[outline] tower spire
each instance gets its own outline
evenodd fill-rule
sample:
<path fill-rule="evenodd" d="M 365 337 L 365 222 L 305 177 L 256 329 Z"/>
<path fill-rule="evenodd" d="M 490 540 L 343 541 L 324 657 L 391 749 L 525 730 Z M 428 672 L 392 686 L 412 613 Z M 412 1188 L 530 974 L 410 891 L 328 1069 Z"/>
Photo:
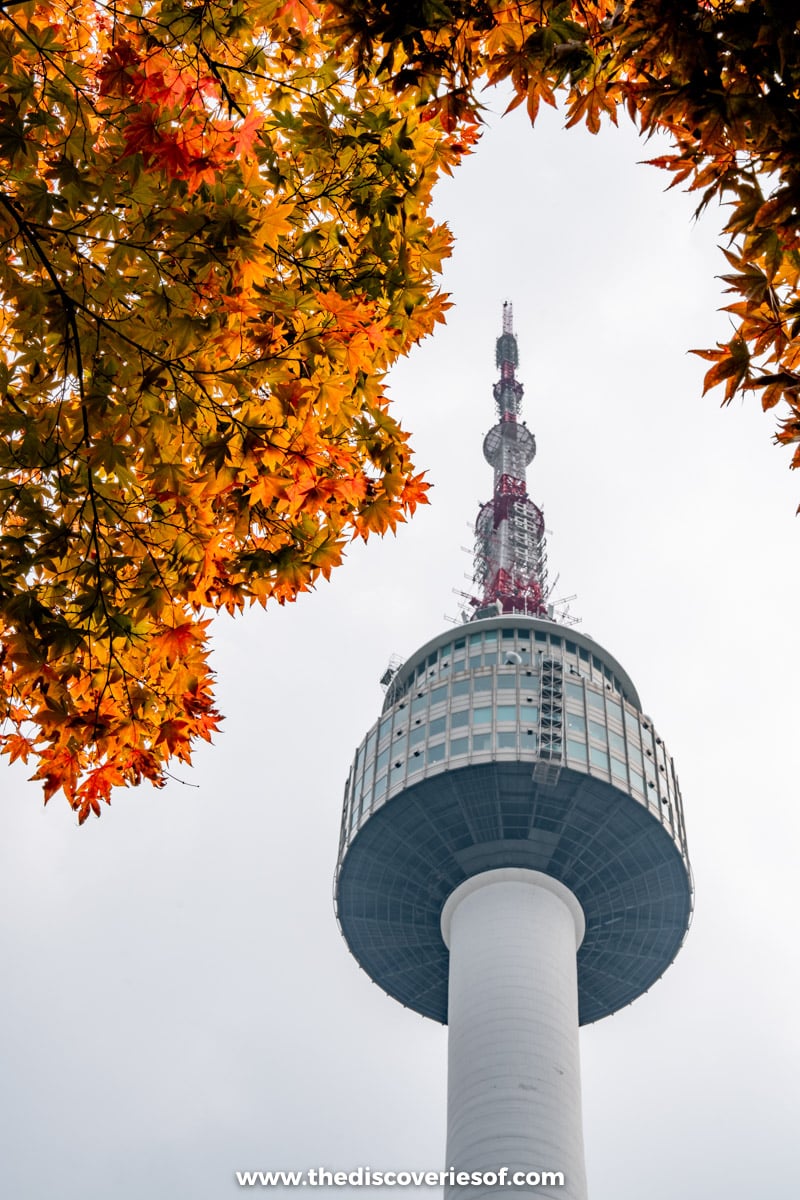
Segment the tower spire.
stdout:
<path fill-rule="evenodd" d="M 536 454 L 535 438 L 524 423 L 518 421 L 524 386 L 516 379 L 518 348 L 513 326 L 513 308 L 509 301 L 503 303 L 502 332 L 496 343 L 496 364 L 501 374 L 493 389 L 498 420 L 486 436 L 483 446 L 484 457 L 494 470 L 493 498 L 481 506 L 475 525 L 474 580 L 481 594 L 473 600 L 476 618 L 499 613 L 522 613 L 532 616 L 546 616 L 546 561 L 543 512 L 530 499 L 527 492 L 526 470 Z"/>

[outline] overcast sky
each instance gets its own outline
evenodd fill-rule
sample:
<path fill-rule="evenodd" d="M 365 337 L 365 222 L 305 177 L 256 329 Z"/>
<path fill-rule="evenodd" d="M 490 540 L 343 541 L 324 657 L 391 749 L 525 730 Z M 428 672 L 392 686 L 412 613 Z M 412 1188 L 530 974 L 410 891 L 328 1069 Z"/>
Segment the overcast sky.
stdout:
<path fill-rule="evenodd" d="M 491 472 L 481 456 L 481 438 L 493 421 L 494 345 L 504 298 L 514 302 L 526 418 L 539 443 L 528 489 L 546 515 L 550 567 L 581 626 L 625 666 L 674 758 L 681 782 L 696 888 L 696 915 L 686 946 L 663 979 L 634 1005 L 582 1032 L 584 1119 L 591 1200 L 793 1199 L 797 1190 L 799 853 L 797 651 L 799 477 L 771 441 L 776 416 L 761 414 L 756 398 L 721 411 L 717 394 L 699 398 L 705 363 L 685 352 L 730 337 L 720 295 L 719 209 L 692 224 L 693 199 L 664 189 L 666 177 L 636 161 L 659 152 L 638 142 L 630 126 L 592 138 L 545 111 L 534 134 L 519 112 L 502 121 L 439 196 L 458 241 L 443 282 L 456 304 L 446 325 L 393 374 L 391 395 L 435 486 L 431 503 L 397 537 L 356 546 L 331 581 L 293 606 L 216 622 L 215 638 L 224 731 L 168 789 L 122 792 L 102 817 L 80 829 L 65 802 L 55 797 L 46 811 L 24 768 L 2 766 L 0 1064 L 0 1194 L 19 1200 L 225 1200 L 238 1194 L 234 1170 L 307 1166 L 439 1169 L 444 1155 L 446 1030 L 390 1001 L 356 966 L 338 933 L 331 898 L 342 791 L 352 752 L 380 710 L 379 678 L 391 654 L 409 655 L 457 614 L 478 503 L 491 494 Z"/>

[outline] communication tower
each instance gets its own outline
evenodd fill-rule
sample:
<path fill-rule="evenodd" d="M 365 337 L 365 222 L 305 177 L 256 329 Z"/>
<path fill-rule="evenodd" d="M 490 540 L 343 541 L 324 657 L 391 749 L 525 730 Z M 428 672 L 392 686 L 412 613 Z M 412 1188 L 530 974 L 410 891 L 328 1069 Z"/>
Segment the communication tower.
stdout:
<path fill-rule="evenodd" d="M 691 917 L 692 889 L 681 798 L 673 763 L 624 668 L 594 640 L 553 619 L 547 603 L 543 512 L 527 497 L 526 472 L 536 453 L 534 436 L 518 418 L 523 389 L 516 377 L 518 353 L 510 303 L 505 305 L 497 348 L 496 423 L 484 439 L 484 455 L 494 470 L 493 498 L 480 508 L 475 527 L 475 579 L 478 590 L 468 622 L 438 635 L 384 675 L 384 710 L 357 750 L 346 785 L 335 889 L 337 917 L 350 950 L 370 977 L 402 1004 L 449 1026 L 446 1166 L 456 1172 L 490 1174 L 488 1183 L 444 1185 L 448 1200 L 507 1196 L 511 1173 L 564 1172 L 565 1184 L 515 1187 L 513 1195 L 586 1200 L 577 1030 L 631 1003 L 660 977 L 682 945 Z"/>

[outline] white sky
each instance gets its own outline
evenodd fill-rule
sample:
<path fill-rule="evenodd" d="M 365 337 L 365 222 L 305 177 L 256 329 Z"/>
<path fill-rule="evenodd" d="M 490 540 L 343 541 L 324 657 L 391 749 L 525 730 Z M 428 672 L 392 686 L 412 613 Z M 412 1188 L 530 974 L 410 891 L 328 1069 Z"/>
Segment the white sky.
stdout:
<path fill-rule="evenodd" d="M 447 324 L 394 373 L 391 394 L 435 486 L 432 504 L 395 538 L 354 547 L 344 568 L 295 606 L 216 624 L 216 660 L 225 731 L 168 790 L 128 792 L 82 830 L 58 798 L 45 810 L 24 769 L 2 767 L 0 1105 L 0 1194 L 20 1200 L 223 1200 L 238 1194 L 233 1170 L 309 1166 L 436 1169 L 443 1165 L 446 1031 L 392 1002 L 356 967 L 335 927 L 331 897 L 342 789 L 352 752 L 380 709 L 379 677 L 391 653 L 409 654 L 457 613 L 477 504 L 491 495 L 491 472 L 481 456 L 481 437 L 493 421 L 494 350 L 503 298 L 514 300 L 527 419 L 539 442 L 528 489 L 546 511 L 551 570 L 582 624 L 628 670 L 675 759 L 681 781 L 697 892 L 694 926 L 677 962 L 645 998 L 582 1033 L 585 1128 L 591 1200 L 712 1200 L 761 1195 L 788 1200 L 796 1195 L 798 911 L 797 701 L 798 503 L 800 486 L 755 399 L 720 412 L 716 394 L 699 399 L 705 364 L 685 351 L 730 337 L 715 276 L 727 268 L 716 246 L 719 210 L 693 225 L 691 197 L 663 190 L 666 177 L 636 161 L 656 154 L 627 128 L 592 138 L 546 111 L 534 135 L 519 112 L 508 117 L 441 192 L 440 204 L 459 240 L 444 281 L 457 304 Z"/>

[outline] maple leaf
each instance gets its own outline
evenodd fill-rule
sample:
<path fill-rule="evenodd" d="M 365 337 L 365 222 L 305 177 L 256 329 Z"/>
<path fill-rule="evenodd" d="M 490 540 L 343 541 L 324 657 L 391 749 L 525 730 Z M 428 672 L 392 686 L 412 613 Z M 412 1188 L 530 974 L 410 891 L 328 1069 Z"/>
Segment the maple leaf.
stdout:
<path fill-rule="evenodd" d="M 100 802 L 110 803 L 111 790 L 115 786 L 122 786 L 125 781 L 121 769 L 114 764 L 104 764 L 89 771 L 75 793 L 73 808 L 77 809 L 79 825 L 83 823 L 91 813 L 99 817 L 101 812 Z"/>
<path fill-rule="evenodd" d="M 176 755 L 180 757 L 185 754 L 190 726 L 185 720 L 177 719 L 170 719 L 163 722 L 160 726 L 156 738 L 155 745 L 166 744 L 171 755 Z"/>
<path fill-rule="evenodd" d="M 134 89 L 135 69 L 141 61 L 139 55 L 131 44 L 124 39 L 119 39 L 116 43 L 109 47 L 102 59 L 97 75 L 100 85 L 100 96 L 109 95 L 124 96 L 130 94 Z"/>
<path fill-rule="evenodd" d="M 714 362 L 714 366 L 709 369 L 704 379 L 703 394 L 720 383 L 725 381 L 726 385 L 723 403 L 728 403 L 732 398 L 736 390 L 747 377 L 751 359 L 747 344 L 741 337 L 734 337 L 728 344 L 722 345 L 716 350 L 696 350 L 691 352 Z"/>
<path fill-rule="evenodd" d="M 27 762 L 29 757 L 35 750 L 35 744 L 31 739 L 19 733 L 15 733 L 0 736 L 0 744 L 4 753 L 8 756 L 10 763 L 19 759 L 23 762 Z"/>
<path fill-rule="evenodd" d="M 188 621 L 179 625 L 166 627 L 154 640 L 155 653 L 162 655 L 168 661 L 182 658 L 193 647 L 197 634 L 195 624 Z"/>

